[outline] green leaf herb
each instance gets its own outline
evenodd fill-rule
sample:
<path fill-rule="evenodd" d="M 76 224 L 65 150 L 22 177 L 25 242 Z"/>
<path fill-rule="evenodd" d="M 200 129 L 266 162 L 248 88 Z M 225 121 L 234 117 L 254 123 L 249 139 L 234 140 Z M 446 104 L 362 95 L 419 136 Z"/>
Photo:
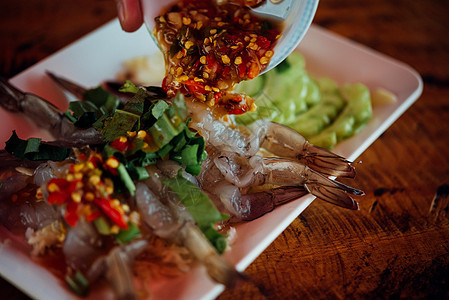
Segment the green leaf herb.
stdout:
<path fill-rule="evenodd" d="M 198 187 L 186 179 L 180 176 L 177 177 L 163 180 L 163 183 L 169 187 L 173 191 L 188 210 L 200 229 L 219 252 L 222 253 L 226 246 L 225 236 L 221 234 L 214 229 L 214 224 L 221 221 L 225 220 L 227 216 L 222 215 L 214 205 L 208 196 Z"/>
<path fill-rule="evenodd" d="M 31 138 L 27 140 L 20 139 L 14 130 L 10 138 L 6 143 L 5 150 L 14 156 L 21 159 L 37 161 L 40 160 L 49 160 L 60 161 L 66 159 L 70 155 L 72 150 L 68 148 L 45 144 L 41 143 L 41 138 Z"/>

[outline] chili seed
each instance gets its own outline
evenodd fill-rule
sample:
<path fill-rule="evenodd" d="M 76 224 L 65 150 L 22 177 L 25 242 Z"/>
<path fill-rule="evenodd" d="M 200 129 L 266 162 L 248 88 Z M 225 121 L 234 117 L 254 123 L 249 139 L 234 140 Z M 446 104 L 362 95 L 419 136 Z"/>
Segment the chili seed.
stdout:
<path fill-rule="evenodd" d="M 251 38 L 250 42 L 254 43 L 258 40 L 256 39 L 258 38 L 254 37 L 252 38 Z"/>
<path fill-rule="evenodd" d="M 191 41 L 187 41 L 184 45 L 186 49 L 189 49 L 195 44 Z"/>
<path fill-rule="evenodd" d="M 206 64 L 207 63 L 206 56 L 202 56 L 200 57 L 200 61 L 202 64 Z"/>
<path fill-rule="evenodd" d="M 216 87 L 212 87 L 212 89 L 213 91 L 218 93 L 219 92 L 221 91 Z"/>
<path fill-rule="evenodd" d="M 182 23 L 187 26 L 188 25 L 192 24 L 191 23 L 191 19 L 187 17 L 183 17 L 182 19 Z"/>
<path fill-rule="evenodd" d="M 110 227 L 110 232 L 113 234 L 117 234 L 120 230 L 120 228 L 116 225 L 114 225 Z"/>
<path fill-rule="evenodd" d="M 204 24 L 200 21 L 199 20 L 196 24 L 196 27 L 197 29 L 201 29 L 203 25 Z"/>
<path fill-rule="evenodd" d="M 203 78 L 208 79 L 210 77 L 209 74 L 210 73 L 204 72 L 203 72 L 202 76 L 203 74 Z"/>
<path fill-rule="evenodd" d="M 36 189 L 36 197 L 37 199 L 41 199 L 43 198 L 43 194 L 42 189 L 43 188 L 39 187 Z"/>
<path fill-rule="evenodd" d="M 240 65 L 242 62 L 242 58 L 239 56 L 235 58 L 234 62 L 236 65 Z"/>
<path fill-rule="evenodd" d="M 178 79 L 181 81 L 186 81 L 190 78 L 186 75 L 183 75 Z"/>
<path fill-rule="evenodd" d="M 54 183 L 50 183 L 47 187 L 48 192 L 52 193 L 55 192 L 59 191 L 59 189 L 58 185 Z"/>
<path fill-rule="evenodd" d="M 222 58 L 222 62 L 225 64 L 229 64 L 230 62 L 230 58 L 226 55 L 224 55 L 220 58 Z"/>
<path fill-rule="evenodd" d="M 213 98 L 211 99 L 207 102 L 207 104 L 209 107 L 213 107 L 215 104 L 215 99 Z"/>
<path fill-rule="evenodd" d="M 260 58 L 260 63 L 263 64 L 268 64 L 269 60 L 268 58 L 264 56 L 265 57 Z"/>
<path fill-rule="evenodd" d="M 147 134 L 146 131 L 142 130 L 139 130 L 137 134 L 137 137 L 143 139 L 145 138 Z"/>
<path fill-rule="evenodd" d="M 217 31 L 216 29 L 211 29 L 210 32 L 211 35 L 215 34 Z"/>
<path fill-rule="evenodd" d="M 73 192 L 71 195 L 72 200 L 77 203 L 80 203 L 81 202 L 81 198 L 82 198 L 80 193 L 78 192 Z"/>
<path fill-rule="evenodd" d="M 94 175 L 89 178 L 89 182 L 94 185 L 96 185 L 101 181 L 100 176 L 96 175 Z"/>
<path fill-rule="evenodd" d="M 95 197 L 93 193 L 91 192 L 89 192 L 84 195 L 86 196 L 84 196 L 87 201 L 93 201 Z"/>
<path fill-rule="evenodd" d="M 251 43 L 249 43 L 253 45 L 249 46 L 250 49 L 256 51 L 260 48 L 259 47 L 257 44 Z"/>
<path fill-rule="evenodd" d="M 183 68 L 182 67 L 178 67 L 176 70 L 176 75 L 179 76 L 183 73 Z"/>
<path fill-rule="evenodd" d="M 123 203 L 122 208 L 124 212 L 129 212 L 130 211 L 130 207 L 126 204 L 124 204 Z"/>
<path fill-rule="evenodd" d="M 271 58 L 273 55 L 274 54 L 273 51 L 270 50 L 266 52 L 265 55 L 266 57 Z"/>
<path fill-rule="evenodd" d="M 206 91 L 211 91 L 212 90 L 210 86 L 208 85 L 207 85 L 204 87 Z"/>

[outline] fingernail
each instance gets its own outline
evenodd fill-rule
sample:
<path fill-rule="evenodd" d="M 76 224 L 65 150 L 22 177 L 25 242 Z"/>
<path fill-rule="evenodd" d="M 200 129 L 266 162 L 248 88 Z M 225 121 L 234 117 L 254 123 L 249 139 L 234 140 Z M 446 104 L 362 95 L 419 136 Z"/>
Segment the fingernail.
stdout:
<path fill-rule="evenodd" d="M 125 8 L 122 1 L 116 1 L 118 16 L 120 23 L 123 23 L 125 21 L 126 17 L 126 13 Z"/>

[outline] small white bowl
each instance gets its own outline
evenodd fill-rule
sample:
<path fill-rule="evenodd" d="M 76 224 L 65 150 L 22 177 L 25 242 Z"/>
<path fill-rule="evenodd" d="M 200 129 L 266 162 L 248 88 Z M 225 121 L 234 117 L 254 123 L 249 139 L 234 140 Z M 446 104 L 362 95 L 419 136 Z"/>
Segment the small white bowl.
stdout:
<path fill-rule="evenodd" d="M 282 28 L 282 35 L 277 42 L 274 48 L 274 54 L 268 66 L 264 71 L 265 72 L 273 68 L 285 59 L 298 45 L 311 25 L 313 19 L 318 5 L 319 0 L 290 0 L 291 4 L 288 9 Z M 154 19 L 160 14 L 164 7 L 168 7 L 172 4 L 176 2 L 176 0 L 141 0 L 141 5 L 145 23 L 152 36 L 152 31 L 155 25 Z M 257 9 L 254 10 L 257 14 Z M 289 0 L 283 0 L 287 2 Z"/>

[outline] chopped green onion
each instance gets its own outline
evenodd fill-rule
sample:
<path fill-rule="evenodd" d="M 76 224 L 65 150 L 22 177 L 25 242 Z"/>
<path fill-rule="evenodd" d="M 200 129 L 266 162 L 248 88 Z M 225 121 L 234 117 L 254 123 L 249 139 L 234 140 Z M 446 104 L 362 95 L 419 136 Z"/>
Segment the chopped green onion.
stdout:
<path fill-rule="evenodd" d="M 119 167 L 117 169 L 121 179 L 125 186 L 128 190 L 130 193 L 133 197 L 136 189 L 136 187 L 124 164 L 120 163 Z"/>
<path fill-rule="evenodd" d="M 71 277 L 67 274 L 65 277 L 66 282 L 71 289 L 78 295 L 82 297 L 84 297 L 88 295 L 90 288 L 90 284 L 86 277 L 79 271 L 78 271 Z"/>
<path fill-rule="evenodd" d="M 121 229 L 120 231 L 115 237 L 118 242 L 122 244 L 125 244 L 140 235 L 140 231 L 139 229 L 134 223 L 130 222 L 128 224 L 128 229 Z"/>
<path fill-rule="evenodd" d="M 38 160 L 47 160 L 60 161 L 66 159 L 70 154 L 72 150 L 68 148 L 45 144 L 41 143 L 41 139 L 37 138 L 31 138 L 27 140 L 20 139 L 17 135 L 15 131 L 13 131 L 12 135 L 5 145 L 5 150 L 9 153 L 18 158 L 22 159 L 35 161 Z"/>
<path fill-rule="evenodd" d="M 109 224 L 106 219 L 102 216 L 100 216 L 93 221 L 94 225 L 99 233 L 103 235 L 110 235 L 111 233 Z"/>

